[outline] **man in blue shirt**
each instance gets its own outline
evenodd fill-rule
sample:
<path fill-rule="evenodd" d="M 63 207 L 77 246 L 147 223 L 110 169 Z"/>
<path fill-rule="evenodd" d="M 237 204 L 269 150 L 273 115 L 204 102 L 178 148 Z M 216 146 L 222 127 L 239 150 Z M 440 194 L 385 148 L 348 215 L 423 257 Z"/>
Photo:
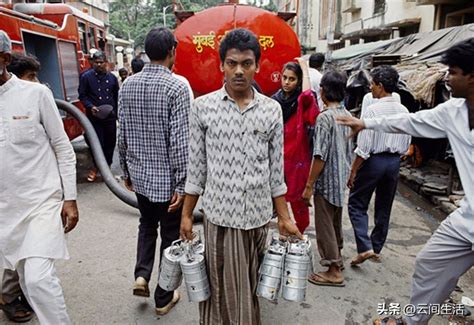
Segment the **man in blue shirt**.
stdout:
<path fill-rule="evenodd" d="M 116 142 L 116 127 L 117 109 L 118 93 L 119 87 L 117 78 L 111 73 L 107 71 L 107 60 L 105 54 L 100 51 L 96 51 L 92 56 L 92 68 L 82 74 L 80 78 L 79 93 L 79 98 L 86 109 L 86 113 L 96 132 L 109 167 L 112 163 L 113 154 Z M 95 165 L 91 170 L 87 179 L 91 182 L 95 181 L 97 174 L 97 170 Z M 105 105 L 110 105 L 114 109 L 108 114 L 99 111 L 106 109 Z"/>

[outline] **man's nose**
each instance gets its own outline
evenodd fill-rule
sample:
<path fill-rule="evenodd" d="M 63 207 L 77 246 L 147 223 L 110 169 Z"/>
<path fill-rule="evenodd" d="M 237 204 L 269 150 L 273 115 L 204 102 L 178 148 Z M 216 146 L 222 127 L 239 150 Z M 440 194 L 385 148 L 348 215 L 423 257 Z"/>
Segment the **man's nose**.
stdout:
<path fill-rule="evenodd" d="M 241 74 L 243 74 L 243 70 L 241 65 L 239 63 L 236 68 L 235 74 L 243 75 Z"/>

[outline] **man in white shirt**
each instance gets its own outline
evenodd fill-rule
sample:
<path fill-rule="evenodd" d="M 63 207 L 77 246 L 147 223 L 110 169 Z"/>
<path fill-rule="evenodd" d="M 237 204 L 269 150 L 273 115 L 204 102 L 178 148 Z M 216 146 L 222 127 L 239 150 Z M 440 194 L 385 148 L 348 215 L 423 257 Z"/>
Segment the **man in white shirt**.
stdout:
<path fill-rule="evenodd" d="M 378 101 L 378 98 L 374 98 L 372 94 L 372 92 L 368 92 L 368 93 L 364 95 L 361 106 L 361 117 L 362 117 L 367 108 Z M 395 100 L 396 102 L 401 103 L 401 99 L 399 94 L 395 92 L 392 92 L 391 95 Z"/>
<path fill-rule="evenodd" d="M 16 269 L 19 275 L 20 285 L 29 303 L 35 312 L 41 324 L 70 324 L 61 287 L 55 271 L 54 260 L 69 258 L 64 233 L 73 230 L 78 220 L 78 212 L 76 202 L 76 185 L 75 154 L 64 129 L 51 92 L 44 85 L 21 80 L 7 71 L 6 66 L 11 62 L 11 42 L 6 33 L 0 30 L 0 158 L 0 253 L 0 269 Z"/>
<path fill-rule="evenodd" d="M 401 114 L 371 119 L 360 120 L 352 117 L 346 117 L 338 119 L 338 123 L 350 126 L 355 134 L 365 128 L 394 133 L 406 133 L 413 136 L 431 138 L 443 138 L 447 137 L 451 145 L 465 195 L 460 207 L 448 216 L 442 223 L 422 250 L 418 253 L 413 277 L 410 304 L 418 307 L 441 304 L 454 289 L 460 276 L 469 270 L 474 264 L 474 109 L 474 37 L 450 47 L 443 55 L 442 62 L 450 67 L 447 82 L 452 90 L 452 99 L 432 109 L 423 110 L 413 114 Z M 407 319 L 409 324 L 427 324 L 433 314 L 413 313 Z"/>
<path fill-rule="evenodd" d="M 318 105 L 321 111 L 323 108 L 323 103 L 320 94 L 320 83 L 322 76 L 322 72 L 321 74 L 322 69 L 325 59 L 324 54 L 320 53 L 312 53 L 309 59 L 309 70 L 308 68 L 310 80 L 312 90 L 317 96 Z"/>
<path fill-rule="evenodd" d="M 403 134 L 394 134 L 367 130 L 363 130 L 359 134 L 355 151 L 356 157 L 353 163 L 348 185 L 350 192 L 348 206 L 349 215 L 354 231 L 358 255 L 352 260 L 351 265 L 359 264 L 370 258 L 380 259 L 380 254 L 388 234 L 389 223 L 392 205 L 395 197 L 398 182 L 400 165 L 400 156 L 406 154 L 410 145 L 411 137 Z M 363 111 L 362 118 L 369 118 L 394 115 L 400 113 L 408 113 L 408 109 L 397 101 L 392 95 L 397 86 L 399 77 L 397 71 L 391 66 L 384 65 L 374 68 L 371 72 L 371 94 L 377 100 Z M 368 231 L 368 209 L 371 198 L 375 191 L 375 205 L 374 214 L 375 226 L 369 238 Z"/>

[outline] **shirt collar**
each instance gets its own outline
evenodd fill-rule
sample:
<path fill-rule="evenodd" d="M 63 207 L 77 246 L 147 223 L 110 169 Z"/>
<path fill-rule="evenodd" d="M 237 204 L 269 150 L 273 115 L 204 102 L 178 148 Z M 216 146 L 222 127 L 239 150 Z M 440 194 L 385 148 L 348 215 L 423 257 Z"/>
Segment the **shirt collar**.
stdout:
<path fill-rule="evenodd" d="M 224 84 L 221 89 L 218 90 L 218 95 L 221 100 L 224 101 L 231 100 L 229 101 L 235 102 L 235 100 L 230 96 L 226 90 L 225 85 L 226 84 Z M 246 109 L 247 110 L 255 106 L 260 102 L 261 98 L 262 95 L 253 87 L 252 87 L 254 95 L 254 97 Z"/>
<path fill-rule="evenodd" d="M 379 101 L 382 102 L 395 102 L 399 103 L 399 101 L 395 99 L 396 98 L 392 96 L 394 95 L 390 96 L 379 98 Z"/>
<path fill-rule="evenodd" d="M 10 73 L 10 79 L 0 87 L 0 94 L 6 93 L 9 89 L 13 88 L 18 82 L 19 80 L 14 74 Z"/>
<path fill-rule="evenodd" d="M 169 69 L 162 65 L 158 64 L 153 64 L 149 63 L 145 65 L 143 69 L 144 72 L 154 72 L 152 73 L 162 72 L 166 73 L 171 74 L 171 72 Z"/>

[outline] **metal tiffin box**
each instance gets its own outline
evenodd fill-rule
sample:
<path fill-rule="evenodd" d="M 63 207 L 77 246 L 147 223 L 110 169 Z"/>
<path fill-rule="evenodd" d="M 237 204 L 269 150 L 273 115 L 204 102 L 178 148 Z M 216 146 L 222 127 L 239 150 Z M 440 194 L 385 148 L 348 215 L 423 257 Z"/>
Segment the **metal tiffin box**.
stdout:
<path fill-rule="evenodd" d="M 160 267 L 160 271 L 158 283 L 161 288 L 167 291 L 172 291 L 177 289 L 180 285 L 182 281 L 182 273 L 180 263 L 180 261 L 184 253 L 183 243 L 182 240 L 176 240 L 167 248 L 164 251 Z"/>
<path fill-rule="evenodd" d="M 185 252 L 180 261 L 181 269 L 183 273 L 185 283 L 189 301 L 198 302 L 206 301 L 210 297 L 211 293 L 208 279 L 206 269 L 205 259 L 203 255 L 203 249 L 199 245 L 195 245 L 191 242 L 185 242 L 184 247 Z M 201 253 L 194 252 L 194 248 L 199 251 L 202 249 Z"/>
<path fill-rule="evenodd" d="M 271 301 L 277 301 L 280 290 L 285 254 L 287 246 L 287 242 L 281 239 L 277 233 L 273 233 L 270 243 L 261 265 L 260 265 L 258 277 L 257 296 L 265 298 Z"/>
<path fill-rule="evenodd" d="M 308 276 L 312 269 L 312 253 L 310 240 L 307 237 L 303 240 L 296 240 L 288 243 L 287 252 L 285 259 L 282 286 L 282 295 L 285 300 L 300 302 L 305 300 Z"/>

